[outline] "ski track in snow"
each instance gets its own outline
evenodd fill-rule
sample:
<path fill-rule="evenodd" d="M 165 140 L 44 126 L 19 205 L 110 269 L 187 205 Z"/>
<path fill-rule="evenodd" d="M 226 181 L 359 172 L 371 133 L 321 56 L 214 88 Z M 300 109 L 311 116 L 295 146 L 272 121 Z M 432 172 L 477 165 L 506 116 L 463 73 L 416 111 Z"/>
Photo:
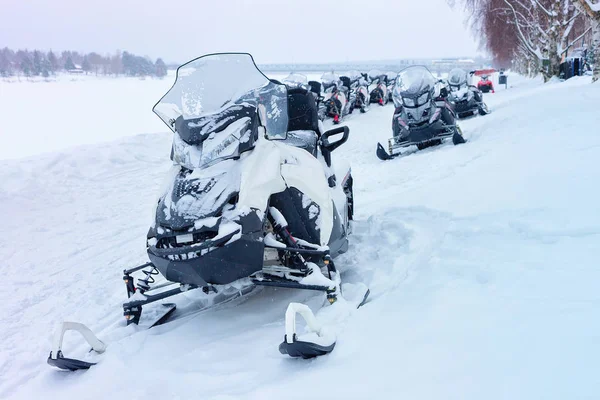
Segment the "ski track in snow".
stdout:
<path fill-rule="evenodd" d="M 126 399 L 159 398 L 253 399 L 360 398 L 477 399 L 589 399 L 597 397 L 600 326 L 596 317 L 600 300 L 597 250 L 600 243 L 599 180 L 600 139 L 598 135 L 600 88 L 585 78 L 547 85 L 510 75 L 511 89 L 484 96 L 493 114 L 459 122 L 469 143 L 457 146 L 448 143 L 383 163 L 375 157 L 376 141 L 385 142 L 391 134 L 392 106 L 371 106 L 367 115 L 353 114 L 344 122 L 351 128 L 350 141 L 333 154 L 352 163 L 356 216 L 350 251 L 335 261 L 347 282 L 364 281 L 372 291 L 371 300 L 345 322 L 334 353 L 312 361 L 287 359 L 276 350 L 284 335 L 284 313 L 289 301 L 307 302 L 314 310 L 323 304 L 323 295 L 267 288 L 213 310 L 194 314 L 201 303 L 201 293 L 190 292 L 173 299 L 184 317 L 144 332 L 124 326 L 121 304 L 125 297 L 121 270 L 145 262 L 145 237 L 160 187 L 169 168 L 170 134 L 147 134 L 15 160 L 0 161 L 0 236 L 4 289 L 0 294 L 0 398 L 31 399 L 35 398 Z M 45 365 L 55 324 L 64 320 L 83 321 L 110 344 L 99 365 L 86 372 L 62 373 Z M 81 356 L 87 349 L 74 334 L 65 336 L 65 355 Z M 138 118 L 153 118 L 149 110 Z"/>

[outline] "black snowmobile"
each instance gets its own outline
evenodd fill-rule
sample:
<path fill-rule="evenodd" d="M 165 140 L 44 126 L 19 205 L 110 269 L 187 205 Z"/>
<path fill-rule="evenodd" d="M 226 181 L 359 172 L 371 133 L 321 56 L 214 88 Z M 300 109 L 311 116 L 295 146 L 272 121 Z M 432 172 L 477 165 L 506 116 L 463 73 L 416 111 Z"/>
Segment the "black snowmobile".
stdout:
<path fill-rule="evenodd" d="M 398 73 L 391 71 L 389 71 L 385 73 L 388 96 L 388 102 L 393 102 L 393 90 Z"/>
<path fill-rule="evenodd" d="M 147 234 L 147 252 L 150 262 L 124 271 L 124 279 L 129 299 L 122 306 L 127 325 L 140 323 L 143 308 L 147 305 L 192 289 L 200 289 L 207 294 L 227 292 L 230 284 L 234 285 L 233 296 L 243 295 L 256 286 L 271 286 L 323 292 L 332 305 L 341 294 L 341 280 L 333 259 L 347 251 L 350 222 L 353 218 L 353 195 L 350 169 L 333 169 L 332 152 L 348 140 L 349 129 L 344 126 L 322 133 L 313 95 L 303 87 L 291 88 L 265 77 L 255 64 L 250 54 L 228 53 L 203 56 L 179 67 L 175 84 L 155 106 L 153 110 L 173 132 L 171 158 L 174 164 L 167 187 L 158 200 L 155 219 Z M 295 336 L 286 339 L 279 349 L 293 356 L 311 357 L 330 352 L 334 346 L 324 348 L 316 343 L 298 341 Z M 91 363 L 63 357 L 61 348 L 63 334 L 47 361 L 53 366 L 71 370 L 89 368 Z M 165 304 L 161 312 L 152 314 L 156 324 L 162 322 L 175 308 L 175 304 Z M 90 332 L 69 325 L 69 329 L 78 330 L 88 339 Z M 160 274 L 167 282 L 159 284 L 154 279 Z M 136 282 L 133 275 L 136 271 L 141 273 Z"/>
<path fill-rule="evenodd" d="M 318 111 L 318 116 L 319 120 L 323 121 L 326 116 L 326 108 L 323 103 L 324 102 L 324 98 L 322 94 L 322 86 L 321 82 L 315 81 L 308 81 L 308 86 L 309 90 L 312 94 L 315 100 Z"/>
<path fill-rule="evenodd" d="M 348 90 L 349 95 L 350 113 L 355 109 L 359 109 L 362 114 L 368 111 L 368 101 L 369 97 L 368 88 L 368 82 L 359 71 L 354 70 L 349 72 L 344 76 L 340 77 L 340 79 Z"/>
<path fill-rule="evenodd" d="M 377 149 L 377 156 L 384 161 L 401 155 L 401 149 L 415 145 L 421 150 L 431 146 L 441 144 L 444 139 L 451 138 L 455 145 L 465 143 L 462 133 L 456 122 L 454 113 L 447 101 L 448 92 L 445 88 L 438 86 L 438 82 L 427 68 L 422 66 L 413 66 L 401 71 L 398 75 L 394 89 L 394 103 L 396 107 L 392 122 L 393 136 L 388 142 L 387 150 L 379 143 Z"/>
<path fill-rule="evenodd" d="M 341 118 L 352 112 L 351 103 L 349 100 L 350 92 L 350 85 L 349 78 L 345 77 L 340 77 L 336 74 L 332 73 L 324 73 L 321 78 L 324 92 L 323 99 L 323 117 L 332 117 L 334 124 L 338 124 L 341 122 Z"/>
<path fill-rule="evenodd" d="M 488 107 L 483 100 L 483 94 L 476 86 L 469 84 L 469 75 L 466 71 L 457 68 L 452 70 L 448 76 L 448 85 L 450 89 L 450 93 L 449 100 L 458 118 L 464 118 L 478 114 L 481 115 L 485 115 L 490 112 Z"/>
<path fill-rule="evenodd" d="M 388 94 L 388 87 L 387 76 L 378 70 L 372 70 L 368 72 L 368 77 L 370 82 L 370 86 L 375 86 L 371 91 L 369 97 L 370 97 L 369 101 L 372 105 L 374 103 L 382 106 L 386 104 L 390 98 Z"/>

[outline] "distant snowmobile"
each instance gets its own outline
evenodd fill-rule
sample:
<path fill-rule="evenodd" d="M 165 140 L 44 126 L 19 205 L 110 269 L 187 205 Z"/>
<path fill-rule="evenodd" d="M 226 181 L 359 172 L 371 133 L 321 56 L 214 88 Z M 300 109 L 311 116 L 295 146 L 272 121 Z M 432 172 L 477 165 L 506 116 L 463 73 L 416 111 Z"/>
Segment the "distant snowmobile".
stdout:
<path fill-rule="evenodd" d="M 494 87 L 492 82 L 488 75 L 481 75 L 481 80 L 477 83 L 477 87 L 482 93 L 486 93 L 490 92 L 495 93 Z"/>
<path fill-rule="evenodd" d="M 368 83 L 362 74 L 358 71 L 353 70 L 348 72 L 346 75 L 341 78 L 345 86 L 349 88 L 350 114 L 354 109 L 358 109 L 362 113 L 368 112 L 368 102 L 369 96 L 368 87 Z"/>
<path fill-rule="evenodd" d="M 345 86 L 338 75 L 333 73 L 324 73 L 321 78 L 324 92 L 323 101 L 324 110 L 322 115 L 333 118 L 334 124 L 338 124 L 341 122 L 341 118 L 351 112 L 349 97 L 350 88 Z"/>
<path fill-rule="evenodd" d="M 341 279 L 332 259 L 348 250 L 348 236 L 353 215 L 353 179 L 349 168 L 334 169 L 332 153 L 348 139 L 349 129 L 342 126 L 324 133 L 312 94 L 304 88 L 291 88 L 268 79 L 256 66 L 250 54 L 231 53 L 202 56 L 179 67 L 175 84 L 154 107 L 154 111 L 173 132 L 171 158 L 174 164 L 168 183 L 157 204 L 155 219 L 147 234 L 147 252 L 150 262 L 123 272 L 129 299 L 122 305 L 127 324 L 139 324 L 144 306 L 192 289 L 202 289 L 206 294 L 218 292 L 234 284 L 233 293 L 238 296 L 258 285 L 321 291 L 332 305 L 341 295 Z M 61 348 L 65 330 L 77 330 L 100 353 L 106 347 L 90 330 L 80 324 L 65 323 L 47 362 L 55 367 L 72 370 L 89 368 L 93 363 L 64 357 Z M 281 353 L 307 358 L 332 351 L 336 340 L 330 336 L 312 341 L 299 340 L 294 331 L 280 346 Z M 161 323 L 175 308 L 175 304 L 167 304 L 155 320 Z M 290 310 L 314 321 L 311 311 L 295 304 Z M 160 273 L 169 283 L 154 285 L 154 277 Z M 139 271 L 144 275 L 135 282 L 132 274 Z M 366 300 L 369 290 L 364 290 L 359 306 Z M 286 332 L 292 332 L 294 328 L 286 324 Z M 170 284 L 177 287 L 165 291 Z"/>
<path fill-rule="evenodd" d="M 371 70 L 368 74 L 369 79 L 371 85 L 375 86 L 370 93 L 370 103 L 374 103 L 378 104 L 382 106 L 386 104 L 389 99 L 387 83 L 387 76 L 378 70 Z"/>
<path fill-rule="evenodd" d="M 483 100 L 483 96 L 481 92 L 477 87 L 470 84 L 468 74 L 467 72 L 458 68 L 452 70 L 448 76 L 448 84 L 450 88 L 450 93 L 449 100 L 453 107 L 455 112 L 459 118 L 465 118 L 476 114 L 485 115 L 491 112 Z"/>
<path fill-rule="evenodd" d="M 388 94 L 388 100 L 389 102 L 393 102 L 393 89 L 395 85 L 396 78 L 398 75 L 398 73 L 392 71 L 388 71 L 385 75 L 386 75 L 387 88 Z"/>
<path fill-rule="evenodd" d="M 441 144 L 444 139 L 451 138 L 455 145 L 465 143 L 462 133 L 455 120 L 455 114 L 446 99 L 448 94 L 446 89 L 439 86 L 438 82 L 427 68 L 422 66 L 413 66 L 399 72 L 394 89 L 394 103 L 396 107 L 392 122 L 393 136 L 388 142 L 387 151 L 380 142 L 377 148 L 377 156 L 382 160 L 387 160 L 402 155 L 401 149 L 414 145 L 420 150 L 435 145 Z"/>

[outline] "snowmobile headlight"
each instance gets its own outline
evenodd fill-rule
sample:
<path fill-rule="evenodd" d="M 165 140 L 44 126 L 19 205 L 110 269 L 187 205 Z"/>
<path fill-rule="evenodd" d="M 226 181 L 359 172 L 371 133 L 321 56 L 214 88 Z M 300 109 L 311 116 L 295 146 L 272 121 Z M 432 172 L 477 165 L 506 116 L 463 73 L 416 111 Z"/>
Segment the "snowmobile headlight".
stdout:
<path fill-rule="evenodd" d="M 469 90 L 467 93 L 467 100 L 469 100 L 470 101 L 473 97 L 473 92 Z"/>
<path fill-rule="evenodd" d="M 417 99 L 418 106 L 422 106 L 422 105 L 426 104 L 429 98 L 429 92 L 427 92 L 423 94 Z"/>
<path fill-rule="evenodd" d="M 410 107 L 415 107 L 415 103 L 413 99 L 405 97 L 403 97 L 403 101 L 405 106 Z"/>

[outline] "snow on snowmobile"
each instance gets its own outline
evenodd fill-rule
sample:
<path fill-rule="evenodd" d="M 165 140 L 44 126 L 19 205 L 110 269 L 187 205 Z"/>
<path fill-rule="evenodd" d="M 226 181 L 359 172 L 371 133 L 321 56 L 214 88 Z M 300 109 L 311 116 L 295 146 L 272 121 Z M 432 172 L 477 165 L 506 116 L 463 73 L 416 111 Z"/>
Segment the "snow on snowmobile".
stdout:
<path fill-rule="evenodd" d="M 475 114 L 484 115 L 488 114 L 490 111 L 488 107 L 484 102 L 482 93 L 477 87 L 470 84 L 469 81 L 468 73 L 460 68 L 451 70 L 448 76 L 448 84 L 450 88 L 450 93 L 449 100 L 453 107 L 458 118 L 463 118 L 475 115 Z"/>
<path fill-rule="evenodd" d="M 345 86 L 349 88 L 350 98 L 350 114 L 354 109 L 358 109 L 362 113 L 368 112 L 368 103 L 369 99 L 368 82 L 359 71 L 354 70 L 349 72 L 341 78 Z"/>
<path fill-rule="evenodd" d="M 333 123 L 338 125 L 341 121 L 341 118 L 351 112 L 349 98 L 349 92 L 350 88 L 345 86 L 338 75 L 333 73 L 324 73 L 321 78 L 324 92 L 323 101 L 324 112 L 321 114 L 325 117 L 329 117 L 333 118 Z"/>
<path fill-rule="evenodd" d="M 440 86 L 429 70 L 423 66 L 413 66 L 401 71 L 398 75 L 394 89 L 394 104 L 396 108 L 392 122 L 393 136 L 388 142 L 387 150 L 379 143 L 377 149 L 377 156 L 382 160 L 387 160 L 402 155 L 401 149 L 415 145 L 421 150 L 431 146 L 441 144 L 444 139 L 451 138 L 455 145 L 465 143 L 462 133 L 456 122 L 454 113 L 447 99 L 448 94 L 446 89 Z"/>
<path fill-rule="evenodd" d="M 332 153 L 348 140 L 349 130 L 345 125 L 326 132 L 317 117 L 317 108 L 312 94 L 303 87 L 291 88 L 269 79 L 257 68 L 251 55 L 243 52 L 202 56 L 179 67 L 175 84 L 154 107 L 154 111 L 173 132 L 171 159 L 174 165 L 156 207 L 155 219 L 147 234 L 148 263 L 123 271 L 128 299 L 122 306 L 127 324 L 140 324 L 145 306 L 189 290 L 200 289 L 207 295 L 230 290 L 233 296 L 240 296 L 257 286 L 267 286 L 320 291 L 331 305 L 341 299 L 341 279 L 333 260 L 348 249 L 348 237 L 354 212 L 351 169 L 333 165 Z M 330 352 L 335 345 L 335 337 L 325 336 L 310 309 L 292 302 L 286 315 L 286 335 L 279 351 L 290 356 L 309 358 Z M 81 333 L 95 351 L 102 352 L 106 346 L 84 325 L 66 322 L 58 333 L 55 345 L 48 359 L 50 365 L 66 370 L 87 369 L 94 363 L 64 357 L 61 348 L 65 331 L 74 330 Z M 296 312 L 311 320 L 316 339 L 301 340 L 295 333 L 294 321 Z M 151 326 L 165 321 L 175 308 L 175 304 L 165 304 L 161 311 L 153 313 Z M 363 285 L 360 301 L 352 303 L 359 307 L 366 299 L 369 290 Z M 165 283 L 155 284 L 157 275 L 164 277 Z M 136 271 L 142 275 L 135 281 Z"/>
<path fill-rule="evenodd" d="M 370 81 L 370 85 L 375 85 L 375 88 L 371 90 L 369 100 L 370 103 L 374 103 L 378 104 L 382 106 L 386 104 L 389 99 L 387 83 L 387 76 L 378 70 L 372 70 L 368 72 L 368 76 Z"/>

